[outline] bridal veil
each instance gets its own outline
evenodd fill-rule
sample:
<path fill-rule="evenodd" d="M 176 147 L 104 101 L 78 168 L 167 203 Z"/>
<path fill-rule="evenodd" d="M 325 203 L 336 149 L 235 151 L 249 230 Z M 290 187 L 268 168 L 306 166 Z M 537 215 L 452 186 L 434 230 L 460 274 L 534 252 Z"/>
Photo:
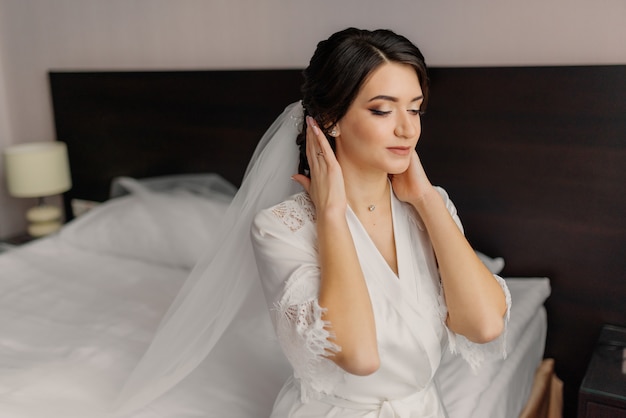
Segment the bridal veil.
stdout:
<path fill-rule="evenodd" d="M 256 317 L 271 325 L 258 274 L 250 237 L 250 226 L 255 215 L 261 210 L 277 203 L 302 189 L 290 177 L 297 172 L 298 150 L 295 141 L 303 122 L 303 109 L 299 101 L 288 106 L 269 128 L 261 139 L 246 170 L 243 182 L 227 211 L 211 247 L 196 265 L 164 317 L 151 344 L 125 384 L 114 406 L 113 416 L 125 416 L 149 404 L 175 386 L 204 361 L 211 361 L 211 352 L 235 318 Z"/>

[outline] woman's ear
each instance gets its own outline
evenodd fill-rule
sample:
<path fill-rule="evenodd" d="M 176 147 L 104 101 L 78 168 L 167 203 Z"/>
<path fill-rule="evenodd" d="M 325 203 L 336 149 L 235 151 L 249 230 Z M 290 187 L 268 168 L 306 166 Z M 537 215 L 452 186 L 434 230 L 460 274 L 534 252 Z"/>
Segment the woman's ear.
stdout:
<path fill-rule="evenodd" d="M 329 132 L 329 135 L 336 138 L 336 137 L 340 135 L 340 131 L 338 126 L 336 123 Z"/>

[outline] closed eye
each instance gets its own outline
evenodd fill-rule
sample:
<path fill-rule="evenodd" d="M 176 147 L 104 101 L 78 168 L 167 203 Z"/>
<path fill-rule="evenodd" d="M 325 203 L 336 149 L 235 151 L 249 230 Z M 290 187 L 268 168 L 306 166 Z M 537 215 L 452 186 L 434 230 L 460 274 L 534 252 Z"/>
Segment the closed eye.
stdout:
<path fill-rule="evenodd" d="M 385 111 L 374 109 L 370 109 L 370 111 L 373 115 L 380 116 L 386 116 L 392 113 L 392 111 Z M 406 111 L 413 115 L 417 116 L 421 116 L 425 114 L 425 112 L 419 109 L 410 109 Z"/>
<path fill-rule="evenodd" d="M 385 116 L 391 114 L 391 111 L 383 111 L 376 109 L 370 109 L 370 111 L 373 115 L 380 116 Z"/>

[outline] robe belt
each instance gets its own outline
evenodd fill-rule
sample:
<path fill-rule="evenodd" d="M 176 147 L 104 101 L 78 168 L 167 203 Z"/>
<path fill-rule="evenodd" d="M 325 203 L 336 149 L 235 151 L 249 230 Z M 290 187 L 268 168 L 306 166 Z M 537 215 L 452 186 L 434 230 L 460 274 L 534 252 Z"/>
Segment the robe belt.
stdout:
<path fill-rule="evenodd" d="M 328 396 L 320 399 L 321 402 L 342 408 L 368 412 L 379 412 L 375 417 L 382 418 L 409 418 L 413 417 L 428 418 L 436 418 L 440 417 L 442 412 L 439 406 L 440 404 L 433 385 L 431 383 L 422 390 L 406 397 L 398 399 L 388 400 L 383 400 L 378 403 L 365 403 L 353 401 L 342 398 Z"/>

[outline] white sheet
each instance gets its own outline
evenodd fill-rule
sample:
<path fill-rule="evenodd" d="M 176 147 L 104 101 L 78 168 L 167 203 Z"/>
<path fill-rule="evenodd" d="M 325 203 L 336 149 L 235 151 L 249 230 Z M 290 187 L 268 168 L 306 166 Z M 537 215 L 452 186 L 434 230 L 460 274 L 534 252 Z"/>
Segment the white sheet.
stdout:
<path fill-rule="evenodd" d="M 531 390 L 536 369 L 540 364 L 543 357 L 547 329 L 546 312 L 542 306 L 526 328 L 524 335 L 520 340 L 520 344 L 508 357 L 489 386 L 483 390 L 478 400 L 478 406 L 469 417 L 473 418 L 496 417 L 518 417 L 526 402 Z M 451 414 L 450 418 L 455 418 Z"/>
<path fill-rule="evenodd" d="M 458 357 L 446 354 L 437 375 L 439 387 L 450 418 L 517 417 L 530 392 L 535 371 L 543 357 L 547 326 L 546 314 L 542 304 L 551 292 L 548 278 L 507 278 L 507 282 L 512 298 L 511 320 L 507 337 L 507 358 L 503 360 L 493 360 L 485 363 L 477 374 L 473 373 L 467 364 Z"/>
<path fill-rule="evenodd" d="M 55 417 L 96 417 L 113 398 L 135 363 L 145 350 L 160 319 L 189 271 L 125 258 L 87 252 L 71 246 L 54 236 L 3 254 L 0 258 L 0 416 L 16 418 Z"/>

